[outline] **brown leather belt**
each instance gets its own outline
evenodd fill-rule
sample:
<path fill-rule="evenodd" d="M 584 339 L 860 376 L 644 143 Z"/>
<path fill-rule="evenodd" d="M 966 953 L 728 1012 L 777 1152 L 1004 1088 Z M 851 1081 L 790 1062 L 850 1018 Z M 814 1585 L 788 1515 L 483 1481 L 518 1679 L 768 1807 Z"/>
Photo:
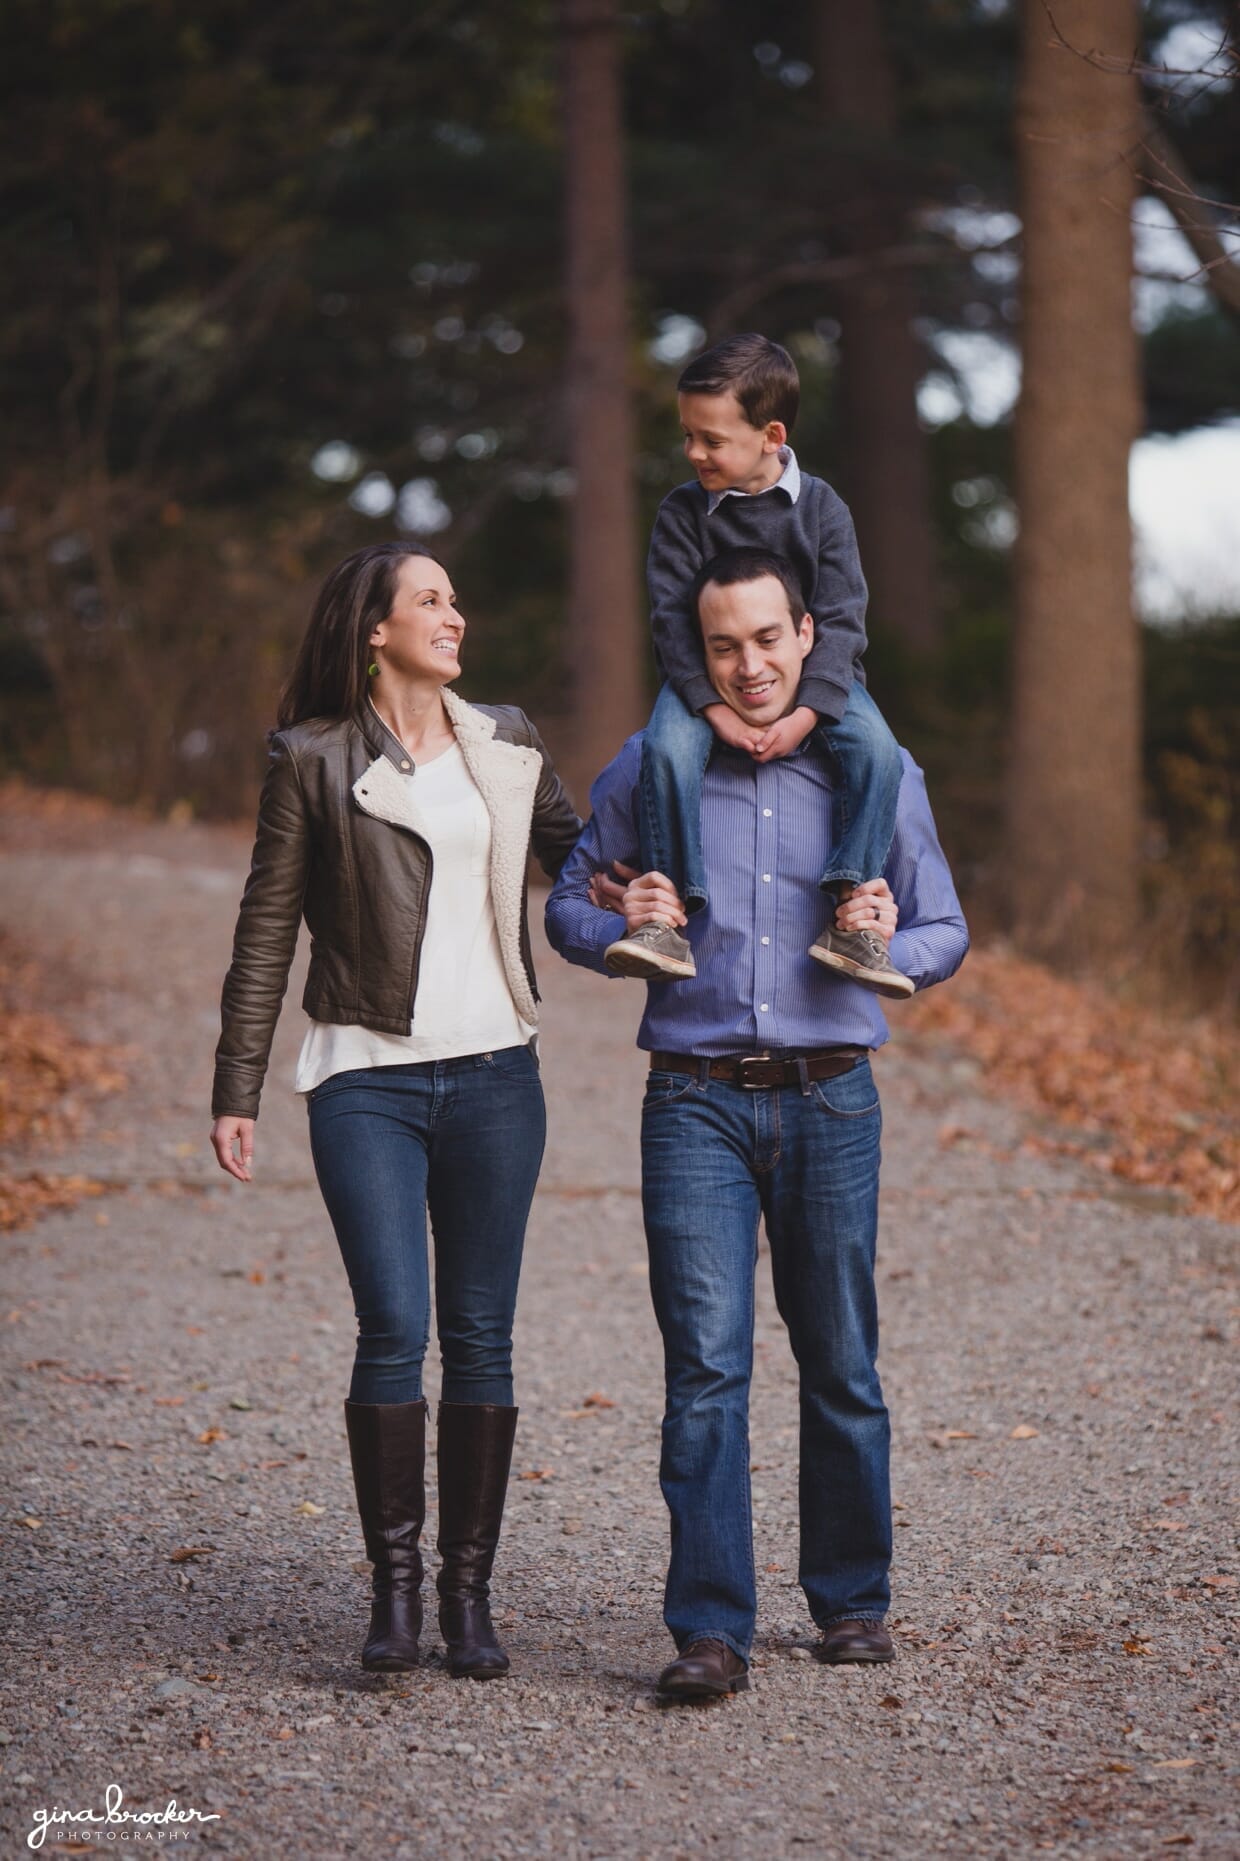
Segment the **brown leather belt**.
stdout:
<path fill-rule="evenodd" d="M 868 1048 L 853 1046 L 839 1046 L 795 1055 L 752 1055 L 711 1057 L 653 1051 L 650 1056 L 651 1071 L 698 1075 L 705 1064 L 707 1077 L 753 1090 L 800 1085 L 804 1079 L 815 1080 L 835 1077 L 847 1072 L 868 1056 Z"/>

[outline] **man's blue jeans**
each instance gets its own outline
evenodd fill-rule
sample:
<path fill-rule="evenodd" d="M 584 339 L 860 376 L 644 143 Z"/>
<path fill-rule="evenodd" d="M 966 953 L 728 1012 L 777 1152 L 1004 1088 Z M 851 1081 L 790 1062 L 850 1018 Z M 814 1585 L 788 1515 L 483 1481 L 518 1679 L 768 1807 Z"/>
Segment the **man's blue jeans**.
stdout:
<path fill-rule="evenodd" d="M 690 914 L 709 902 L 701 844 L 702 780 L 715 738 L 708 720 L 688 710 L 670 685 L 663 685 L 643 739 L 639 802 L 640 851 L 643 871 L 660 871 L 672 881 Z M 860 682 L 853 681 L 845 714 L 838 724 L 820 723 L 812 738 L 828 761 L 835 783 L 836 829 L 831 860 L 820 881 L 825 890 L 845 881 L 856 883 L 881 876 L 894 837 L 896 805 L 903 767 L 898 745 L 876 705 Z"/>
<path fill-rule="evenodd" d="M 435 1298 L 442 1363 L 442 1399 L 451 1403 L 512 1405 L 512 1331 L 525 1231 L 545 1144 L 545 1110 L 538 1065 L 530 1048 L 522 1046 L 454 1059 L 351 1071 L 333 1075 L 308 1096 L 313 1161 L 352 1289 L 359 1330 L 349 1400 L 377 1405 L 419 1400 L 431 1319 L 426 1227 L 428 1210 L 435 1243 Z"/>
<path fill-rule="evenodd" d="M 877 1310 L 874 1280 L 881 1113 L 869 1062 L 863 1061 L 845 1075 L 796 1087 L 753 1091 L 698 1076 L 651 1072 L 642 1117 L 643 1200 L 653 1301 L 664 1344 L 666 1385 L 660 1480 L 671 1518 L 671 1555 L 663 1613 L 678 1649 L 703 1636 L 722 1640 L 747 1659 L 757 1613 L 749 1480 L 748 1400 L 753 1358 L 754 1288 L 759 1214 L 765 1218 L 777 1306 L 789 1332 L 800 1380 L 800 1582 L 815 1623 L 882 1618 L 888 1608 L 891 1543 L 888 1418 L 877 1371 Z"/>

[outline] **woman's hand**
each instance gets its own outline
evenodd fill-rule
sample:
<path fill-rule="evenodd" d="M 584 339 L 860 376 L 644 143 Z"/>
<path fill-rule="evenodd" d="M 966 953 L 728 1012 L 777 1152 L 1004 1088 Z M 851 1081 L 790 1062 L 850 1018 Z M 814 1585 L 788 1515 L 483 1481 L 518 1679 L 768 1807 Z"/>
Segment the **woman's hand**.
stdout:
<path fill-rule="evenodd" d="M 230 1115 L 218 1117 L 212 1127 L 210 1140 L 221 1168 L 240 1182 L 249 1182 L 252 1178 L 255 1119 Z M 239 1159 L 234 1153 L 235 1144 L 239 1149 Z"/>
<path fill-rule="evenodd" d="M 602 871 L 596 871 L 592 877 L 588 891 L 589 902 L 597 909 L 622 915 L 624 894 L 628 881 L 638 876 L 636 871 L 625 866 L 620 862 L 613 862 L 614 870 L 622 875 L 622 880 L 618 881 Z"/>
<path fill-rule="evenodd" d="M 849 897 L 836 908 L 835 926 L 842 931 L 871 930 L 889 944 L 898 924 L 898 906 L 885 879 L 879 878 L 856 885 Z"/>

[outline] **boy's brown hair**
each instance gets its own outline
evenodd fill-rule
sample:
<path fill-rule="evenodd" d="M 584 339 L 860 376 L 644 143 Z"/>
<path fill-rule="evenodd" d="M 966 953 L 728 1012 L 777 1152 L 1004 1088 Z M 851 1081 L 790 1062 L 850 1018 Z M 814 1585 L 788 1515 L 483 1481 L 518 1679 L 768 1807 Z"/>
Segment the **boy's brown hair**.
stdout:
<path fill-rule="evenodd" d="M 731 337 L 702 353 L 684 369 L 677 383 L 678 393 L 711 395 L 731 392 L 737 400 L 748 423 L 758 430 L 772 421 L 779 421 L 791 433 L 799 407 L 799 376 L 794 362 L 786 348 L 753 332 Z"/>

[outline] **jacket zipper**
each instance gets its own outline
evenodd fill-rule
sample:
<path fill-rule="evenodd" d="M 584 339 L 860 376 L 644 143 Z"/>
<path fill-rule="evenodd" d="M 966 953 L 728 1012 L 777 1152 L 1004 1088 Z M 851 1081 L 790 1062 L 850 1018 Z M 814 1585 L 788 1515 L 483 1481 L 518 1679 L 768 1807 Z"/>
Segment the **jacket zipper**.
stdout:
<path fill-rule="evenodd" d="M 420 970 L 420 956 L 427 916 L 430 885 L 433 878 L 433 851 L 428 842 L 417 837 L 426 850 L 426 868 L 410 976 L 408 999 L 409 1024 L 412 1028 L 414 1017 L 414 1007 Z"/>

